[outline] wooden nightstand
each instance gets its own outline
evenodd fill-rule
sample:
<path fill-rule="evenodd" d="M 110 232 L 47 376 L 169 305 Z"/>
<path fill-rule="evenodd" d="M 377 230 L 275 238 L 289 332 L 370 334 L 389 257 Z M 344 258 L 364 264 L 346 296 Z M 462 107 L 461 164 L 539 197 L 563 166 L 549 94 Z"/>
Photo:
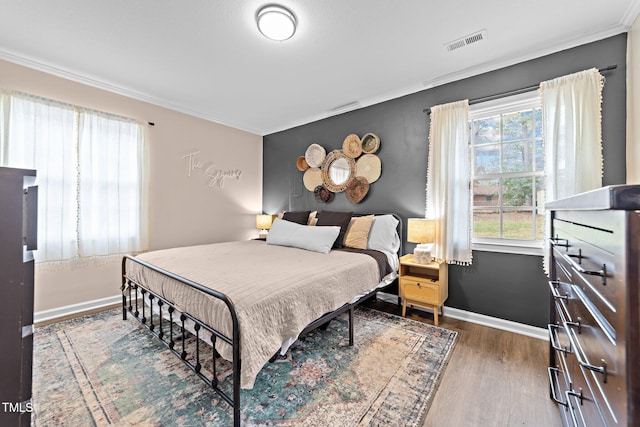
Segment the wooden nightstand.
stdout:
<path fill-rule="evenodd" d="M 400 257 L 399 282 L 399 295 L 402 300 L 402 316 L 405 316 L 407 305 L 417 306 L 433 310 L 434 318 L 434 324 L 438 326 L 438 311 L 442 309 L 442 316 L 444 316 L 444 309 L 443 305 L 448 296 L 448 265 L 445 263 L 432 262 L 428 264 L 420 264 L 413 261 L 413 254 L 408 254 Z"/>

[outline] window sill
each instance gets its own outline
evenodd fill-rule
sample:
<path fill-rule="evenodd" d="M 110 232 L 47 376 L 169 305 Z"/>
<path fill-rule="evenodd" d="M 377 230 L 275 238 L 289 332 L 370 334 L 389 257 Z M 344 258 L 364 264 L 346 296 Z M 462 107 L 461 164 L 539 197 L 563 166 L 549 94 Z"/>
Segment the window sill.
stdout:
<path fill-rule="evenodd" d="M 487 242 L 472 242 L 472 250 L 479 251 L 506 253 L 527 255 L 542 256 L 544 255 L 544 250 L 540 242 L 522 243 L 513 243 L 497 242 L 493 243 Z"/>

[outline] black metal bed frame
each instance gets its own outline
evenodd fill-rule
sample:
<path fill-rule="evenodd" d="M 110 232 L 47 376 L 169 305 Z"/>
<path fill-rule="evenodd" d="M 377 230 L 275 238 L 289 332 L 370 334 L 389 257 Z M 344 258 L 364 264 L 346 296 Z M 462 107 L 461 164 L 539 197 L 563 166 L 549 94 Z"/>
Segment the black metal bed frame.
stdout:
<path fill-rule="evenodd" d="M 228 296 L 139 259 L 125 254 L 122 261 L 122 318 L 127 321 L 127 313 L 131 313 L 144 326 L 157 337 L 160 341 L 190 369 L 219 394 L 233 409 L 233 423 L 235 427 L 240 427 L 240 375 L 241 369 L 239 324 L 234 304 Z M 126 265 L 127 259 L 222 301 L 228 309 L 232 323 L 232 337 L 227 336 L 188 313 L 180 311 L 170 302 L 148 289 L 128 278 L 126 274 Z M 299 335 L 301 336 L 325 324 L 348 311 L 349 335 L 349 345 L 353 347 L 354 337 L 353 315 L 356 307 L 382 290 L 378 287 L 353 303 L 347 303 L 332 312 L 327 313 L 309 324 Z M 215 347 L 218 338 L 232 346 L 232 371 L 233 379 L 231 396 L 219 387 L 220 383 L 216 371 L 216 359 L 219 355 Z M 212 360 L 211 378 L 203 374 L 200 353 L 200 329 L 204 329 L 211 334 Z M 193 322 L 196 336 L 194 362 L 188 359 L 189 355 L 185 345 L 188 335 L 184 322 L 188 319 Z M 164 331 L 162 310 L 162 306 L 167 306 L 169 329 L 168 340 Z M 174 338 L 173 329 L 175 311 L 179 313 L 180 329 L 178 336 Z M 399 221 L 398 230 L 401 240 L 400 248 L 398 252 L 402 253 L 402 221 L 397 215 L 393 214 Z M 158 308 L 157 323 L 154 323 L 153 304 L 155 299 Z M 148 319 L 145 301 L 145 296 L 150 303 Z M 176 341 L 181 342 L 181 351 L 176 350 Z M 276 360 L 279 349 L 270 360 Z"/>
<path fill-rule="evenodd" d="M 153 265 L 127 255 L 123 259 L 122 264 L 123 284 L 126 290 L 122 297 L 122 312 L 123 320 L 127 320 L 127 313 L 131 313 L 144 326 L 150 331 L 175 355 L 190 369 L 217 392 L 233 409 L 234 426 L 240 427 L 240 372 L 241 366 L 239 325 L 234 305 L 230 298 L 223 294 L 176 275 Z M 232 320 L 232 337 L 228 337 L 190 314 L 179 310 L 170 302 L 150 290 L 143 287 L 126 277 L 126 260 L 138 263 L 152 270 L 165 275 L 223 301 L 226 305 Z M 215 349 L 215 345 L 218 338 L 232 346 L 233 387 L 232 396 L 220 388 L 216 370 L 216 358 L 220 357 Z M 354 310 L 357 306 L 375 295 L 379 289 L 370 292 L 354 303 L 345 304 L 333 312 L 327 313 L 309 324 L 299 335 L 301 336 L 325 324 L 344 313 L 348 311 L 349 337 L 349 345 L 353 347 L 354 339 L 354 329 L 353 320 Z M 211 334 L 212 360 L 212 372 L 210 377 L 203 374 L 200 353 L 200 329 L 205 329 Z M 184 322 L 188 319 L 193 322 L 196 335 L 194 359 L 195 363 L 189 360 L 185 345 L 188 335 Z M 169 334 L 168 339 L 163 324 L 162 307 L 166 305 L 169 316 L 168 325 Z M 174 336 L 173 329 L 174 315 L 177 311 L 181 324 L 178 336 Z M 154 317 L 153 304 L 155 300 L 159 313 Z M 270 360 L 274 361 L 277 357 L 279 349 Z M 149 301 L 150 307 L 146 307 L 145 298 Z M 176 341 L 180 347 L 176 350 Z"/>

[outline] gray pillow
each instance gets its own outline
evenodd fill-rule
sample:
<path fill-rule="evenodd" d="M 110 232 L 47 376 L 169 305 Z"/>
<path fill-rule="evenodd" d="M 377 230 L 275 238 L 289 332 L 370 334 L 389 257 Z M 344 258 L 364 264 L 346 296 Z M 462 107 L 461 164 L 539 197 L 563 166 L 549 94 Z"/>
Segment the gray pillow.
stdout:
<path fill-rule="evenodd" d="M 400 244 L 400 238 L 398 235 L 397 230 L 398 220 L 392 215 L 380 215 L 375 216 L 368 236 L 367 249 L 371 249 L 393 253 L 395 253 L 399 250 Z"/>
<path fill-rule="evenodd" d="M 266 244 L 293 247 L 323 253 L 329 253 L 340 232 L 340 227 L 336 226 L 330 226 L 318 227 L 298 224 L 293 222 L 281 219 L 276 219 L 273 223 L 266 239 Z"/>

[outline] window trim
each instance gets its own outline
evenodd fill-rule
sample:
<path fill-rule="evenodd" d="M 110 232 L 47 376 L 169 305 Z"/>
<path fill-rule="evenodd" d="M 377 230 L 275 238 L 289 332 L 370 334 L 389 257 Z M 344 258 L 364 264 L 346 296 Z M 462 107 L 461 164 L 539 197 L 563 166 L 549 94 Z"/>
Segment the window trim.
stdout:
<path fill-rule="evenodd" d="M 525 109 L 542 108 L 542 100 L 538 89 L 520 94 L 488 101 L 469 106 L 469 122 L 483 117 L 514 112 Z M 529 240 L 482 237 L 474 237 L 473 232 L 473 215 L 472 217 L 472 250 L 489 252 L 508 253 L 540 256 L 544 256 L 544 239 L 538 240 L 533 239 Z M 490 174 L 492 178 L 503 178 L 515 175 L 526 174 L 527 177 L 534 176 L 544 176 L 544 171 L 535 171 L 519 173 L 502 173 Z M 470 185 L 473 189 L 473 181 L 477 176 L 472 172 Z M 470 143 L 469 150 L 473 154 L 473 147 Z M 472 201 L 472 211 L 475 206 Z M 491 178 L 487 173 L 487 179 Z M 544 205 L 544 201 L 538 205 Z"/>
<path fill-rule="evenodd" d="M 527 255 L 544 256 L 544 240 L 529 240 L 503 239 L 480 237 L 474 237 L 472 243 L 472 250 L 478 251 L 491 252 L 507 253 Z"/>

